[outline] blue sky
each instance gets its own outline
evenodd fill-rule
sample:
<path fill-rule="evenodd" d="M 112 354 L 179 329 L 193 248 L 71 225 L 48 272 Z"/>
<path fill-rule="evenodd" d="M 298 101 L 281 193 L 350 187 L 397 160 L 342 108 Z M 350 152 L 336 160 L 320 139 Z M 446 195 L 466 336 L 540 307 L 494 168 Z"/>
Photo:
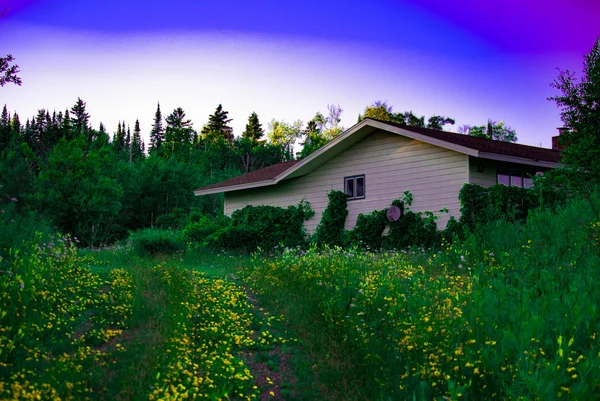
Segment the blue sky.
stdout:
<path fill-rule="evenodd" d="M 450 2 L 438 0 L 383 0 L 344 2 L 223 1 L 209 2 L 184 0 L 156 3 L 141 1 L 26 1 L 0 0 L 0 9 L 11 9 L 0 22 L 0 54 L 12 53 L 20 66 L 23 86 L 8 85 L 0 89 L 0 102 L 19 112 L 22 120 L 35 114 L 39 108 L 62 110 L 72 106 L 79 96 L 86 101 L 95 127 L 101 120 L 112 133 L 120 119 L 133 126 L 136 118 L 147 136 L 158 100 L 165 116 L 176 107 L 182 107 L 199 130 L 220 102 L 230 113 L 235 134 L 240 135 L 250 113 L 256 110 L 265 128 L 271 119 L 307 121 L 332 102 L 343 107 L 342 125 L 350 127 L 367 104 L 384 99 L 398 111 L 412 110 L 419 115 L 441 114 L 456 118 L 458 124 L 482 125 L 489 119 L 502 120 L 517 130 L 520 143 L 550 147 L 550 138 L 561 124 L 557 107 L 546 98 L 557 93 L 549 85 L 558 74 L 556 67 L 580 72 L 584 54 L 589 51 L 600 32 L 600 3 L 590 0 L 573 0 L 569 2 L 500 0 Z"/>

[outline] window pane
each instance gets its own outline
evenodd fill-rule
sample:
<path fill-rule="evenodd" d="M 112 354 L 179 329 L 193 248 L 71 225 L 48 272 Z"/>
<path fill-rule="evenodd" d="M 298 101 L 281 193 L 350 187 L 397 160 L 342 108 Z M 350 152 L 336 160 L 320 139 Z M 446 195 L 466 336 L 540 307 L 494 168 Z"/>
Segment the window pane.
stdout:
<path fill-rule="evenodd" d="M 502 170 L 498 170 L 497 178 L 498 180 L 498 184 L 506 185 L 509 186 L 510 184 L 510 177 L 507 172 Z"/>
<path fill-rule="evenodd" d="M 519 172 L 516 171 L 511 173 L 511 185 L 513 186 L 522 187 L 523 185 L 523 181 L 520 172 Z"/>
<path fill-rule="evenodd" d="M 524 188 L 530 188 L 532 184 L 531 178 L 527 177 L 526 176 L 523 180 Z"/>
<path fill-rule="evenodd" d="M 357 177 L 356 180 L 356 196 L 357 198 L 361 198 L 365 196 L 364 185 L 364 181 L 365 181 L 364 177 Z"/>
<path fill-rule="evenodd" d="M 354 197 L 354 179 L 352 178 L 350 178 L 345 180 L 345 191 L 346 195 L 350 197 Z"/>

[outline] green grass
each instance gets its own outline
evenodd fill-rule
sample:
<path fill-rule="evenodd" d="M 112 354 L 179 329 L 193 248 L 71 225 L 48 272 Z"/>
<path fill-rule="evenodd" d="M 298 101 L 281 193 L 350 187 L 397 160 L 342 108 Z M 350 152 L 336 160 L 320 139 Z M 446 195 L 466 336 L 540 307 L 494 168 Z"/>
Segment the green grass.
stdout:
<path fill-rule="evenodd" d="M 600 394 L 600 295 L 596 283 L 600 266 L 600 198 L 575 201 L 556 213 L 548 211 L 532 213 L 525 224 L 493 223 L 434 254 L 415 250 L 374 254 L 353 250 L 292 250 L 271 258 L 197 249 L 141 257 L 128 246 L 76 252 L 64 238 L 36 231 L 33 219 L 21 242 L 8 241 L 0 282 L 0 399 L 33 398 L 114 399 L 118 400 L 173 399 L 203 394 L 207 398 L 312 400 L 465 399 L 596 399 Z"/>
<path fill-rule="evenodd" d="M 525 225 L 496 222 L 478 230 L 481 235 L 471 235 L 435 254 L 406 252 L 373 254 L 339 250 L 288 252 L 278 258 L 267 260 L 257 258 L 251 267 L 240 273 L 262 302 L 275 312 L 283 313 L 303 346 L 303 355 L 297 366 L 301 389 L 311 399 L 428 399 L 444 397 L 454 399 L 522 398 L 527 399 L 596 399 L 600 394 L 600 293 L 595 279 L 600 276 L 600 200 L 595 197 L 590 200 L 577 200 L 555 213 L 548 211 L 532 213 Z"/>
<path fill-rule="evenodd" d="M 41 237 L 15 250 L 10 273 L 0 278 L 0 399 L 25 398 L 53 398 L 137 400 L 146 399 L 177 399 L 183 396 L 205 395 L 213 399 L 227 396 L 239 399 L 255 399 L 262 391 L 243 358 L 258 352 L 264 352 L 287 342 L 287 338 L 272 335 L 268 328 L 273 320 L 266 313 L 256 313 L 243 288 L 226 278 L 226 272 L 249 261 L 247 257 L 216 252 L 197 251 L 139 258 L 127 247 L 76 252 L 60 238 L 51 246 L 38 247 Z M 268 370 L 277 367 L 271 363 Z"/>

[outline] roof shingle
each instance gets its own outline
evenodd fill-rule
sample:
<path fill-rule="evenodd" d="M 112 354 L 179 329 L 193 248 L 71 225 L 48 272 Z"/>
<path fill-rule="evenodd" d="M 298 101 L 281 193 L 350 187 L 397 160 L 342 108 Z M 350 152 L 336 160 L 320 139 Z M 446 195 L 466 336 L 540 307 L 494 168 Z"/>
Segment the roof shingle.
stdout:
<path fill-rule="evenodd" d="M 279 175 L 300 161 L 299 159 L 291 161 L 280 163 L 252 172 L 224 181 L 200 188 L 196 190 L 203 190 L 240 185 L 258 182 L 271 180 Z"/>

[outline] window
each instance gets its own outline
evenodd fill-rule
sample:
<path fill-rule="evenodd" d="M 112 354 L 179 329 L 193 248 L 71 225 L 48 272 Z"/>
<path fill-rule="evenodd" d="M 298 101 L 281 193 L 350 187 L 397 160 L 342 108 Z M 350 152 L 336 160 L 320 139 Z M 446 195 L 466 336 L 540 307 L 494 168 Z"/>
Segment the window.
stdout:
<path fill-rule="evenodd" d="M 527 172 L 522 171 L 518 170 L 498 169 L 497 172 L 497 183 L 502 185 L 511 186 L 515 186 L 519 187 L 528 188 L 532 185 L 532 181 Z"/>
<path fill-rule="evenodd" d="M 344 177 L 344 193 L 348 196 L 348 200 L 359 199 L 365 199 L 365 175 L 360 175 L 358 176 Z"/>

